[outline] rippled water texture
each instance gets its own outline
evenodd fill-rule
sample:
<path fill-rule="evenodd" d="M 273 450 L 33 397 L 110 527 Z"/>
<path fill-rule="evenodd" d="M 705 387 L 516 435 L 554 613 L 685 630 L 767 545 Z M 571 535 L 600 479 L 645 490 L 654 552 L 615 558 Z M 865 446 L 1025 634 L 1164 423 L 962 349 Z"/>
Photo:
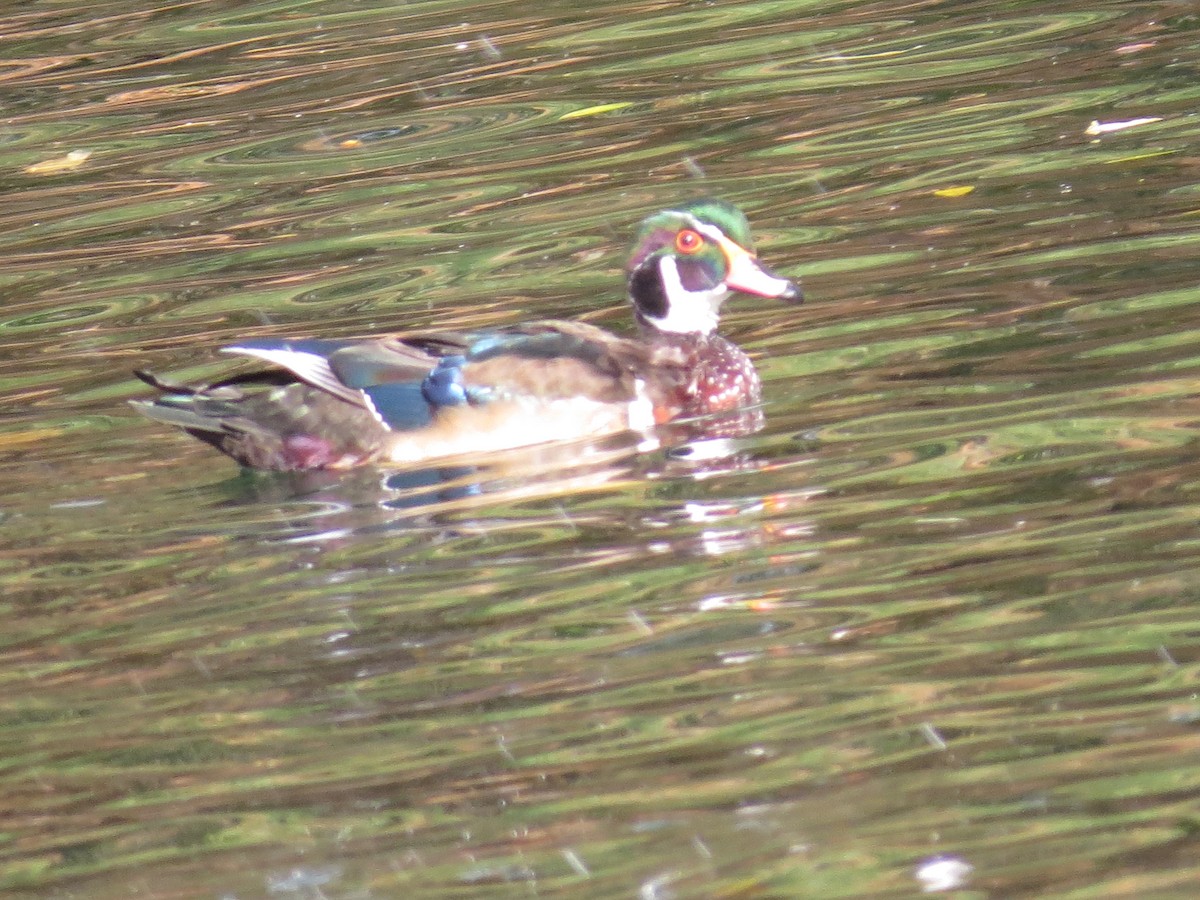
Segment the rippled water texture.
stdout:
<path fill-rule="evenodd" d="M 977 897 L 1191 897 L 1198 882 L 1200 587 L 1196 430 L 1200 412 L 1200 197 L 1196 148 L 1200 20 L 1189 2 L 836 2 L 279 2 L 12 4 L 0 15 L 0 492 L 0 787 L 0 890 L 36 897 L 913 897 L 943 872 Z M 702 444 L 632 457 L 619 443 L 574 468 L 537 456 L 492 467 L 302 479 L 248 476 L 204 447 L 132 414 L 135 365 L 183 379 L 222 371 L 214 348 L 247 336 L 364 333 L 402 327 L 476 327 L 528 317 L 575 316 L 626 329 L 620 270 L 631 226 L 646 213 L 699 193 L 725 196 L 750 212 L 765 260 L 805 282 L 809 304 L 731 303 L 725 329 L 762 362 L 768 426 L 721 456 Z"/>

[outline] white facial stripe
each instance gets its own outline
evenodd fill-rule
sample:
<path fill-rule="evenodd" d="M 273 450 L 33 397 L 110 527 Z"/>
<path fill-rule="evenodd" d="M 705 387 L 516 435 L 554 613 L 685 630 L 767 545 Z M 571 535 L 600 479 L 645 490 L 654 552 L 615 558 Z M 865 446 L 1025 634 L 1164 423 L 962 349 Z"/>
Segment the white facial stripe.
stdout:
<path fill-rule="evenodd" d="M 661 331 L 675 333 L 708 334 L 716 329 L 721 305 L 728 295 L 728 291 L 723 284 L 706 291 L 688 291 L 682 284 L 677 265 L 673 257 L 665 255 L 659 259 L 659 269 L 668 306 L 667 314 L 660 318 L 646 317 L 648 321 Z"/>
<path fill-rule="evenodd" d="M 720 246 L 731 241 L 719 227 L 701 221 L 688 212 L 673 210 L 669 213 L 676 215 L 685 220 L 689 228 L 702 234 Z"/>
<path fill-rule="evenodd" d="M 692 228 L 704 235 L 714 242 L 722 246 L 731 240 L 717 227 L 692 219 Z"/>

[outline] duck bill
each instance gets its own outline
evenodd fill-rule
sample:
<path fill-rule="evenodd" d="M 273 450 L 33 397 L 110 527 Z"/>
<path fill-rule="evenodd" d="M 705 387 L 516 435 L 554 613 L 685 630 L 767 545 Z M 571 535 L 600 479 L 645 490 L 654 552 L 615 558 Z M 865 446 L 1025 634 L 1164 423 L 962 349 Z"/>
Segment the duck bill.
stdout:
<path fill-rule="evenodd" d="M 730 289 L 757 296 L 800 302 L 804 299 L 800 287 L 795 283 L 774 273 L 767 268 L 751 253 L 732 241 L 725 240 L 721 243 L 727 259 L 728 269 L 725 283 Z"/>

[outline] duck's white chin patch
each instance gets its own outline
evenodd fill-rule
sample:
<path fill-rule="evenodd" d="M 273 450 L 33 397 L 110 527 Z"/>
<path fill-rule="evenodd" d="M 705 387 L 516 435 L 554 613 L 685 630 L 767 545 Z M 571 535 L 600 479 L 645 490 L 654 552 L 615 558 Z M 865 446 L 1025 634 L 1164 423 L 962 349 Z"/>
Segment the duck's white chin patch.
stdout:
<path fill-rule="evenodd" d="M 721 305 L 730 293 L 723 284 L 706 291 L 689 291 L 682 284 L 676 262 L 670 255 L 663 255 L 658 263 L 668 306 L 667 314 L 662 317 L 646 317 L 647 321 L 661 331 L 682 334 L 710 334 L 717 328 Z"/>

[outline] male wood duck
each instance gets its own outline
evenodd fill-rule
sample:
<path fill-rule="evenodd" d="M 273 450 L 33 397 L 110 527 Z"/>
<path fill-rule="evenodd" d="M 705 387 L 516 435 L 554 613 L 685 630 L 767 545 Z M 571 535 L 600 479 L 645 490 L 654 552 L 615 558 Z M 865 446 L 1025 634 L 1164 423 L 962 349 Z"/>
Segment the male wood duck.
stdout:
<path fill-rule="evenodd" d="M 769 271 L 755 258 L 746 217 L 729 203 L 709 199 L 653 214 L 641 224 L 628 265 L 628 292 L 638 326 L 636 337 L 620 337 L 586 323 L 543 320 L 480 334 L 413 333 L 368 340 L 274 339 L 247 341 L 222 350 L 270 364 L 266 368 L 198 386 L 172 386 L 143 371 L 134 374 L 163 393 L 153 400 L 131 402 L 142 414 L 183 429 L 248 467 L 277 470 L 343 469 L 366 464 L 401 464 L 630 431 L 645 433 L 671 420 L 742 410 L 760 403 L 760 379 L 748 355 L 715 332 L 721 305 L 732 292 L 795 301 L 803 299 L 798 285 Z"/>

